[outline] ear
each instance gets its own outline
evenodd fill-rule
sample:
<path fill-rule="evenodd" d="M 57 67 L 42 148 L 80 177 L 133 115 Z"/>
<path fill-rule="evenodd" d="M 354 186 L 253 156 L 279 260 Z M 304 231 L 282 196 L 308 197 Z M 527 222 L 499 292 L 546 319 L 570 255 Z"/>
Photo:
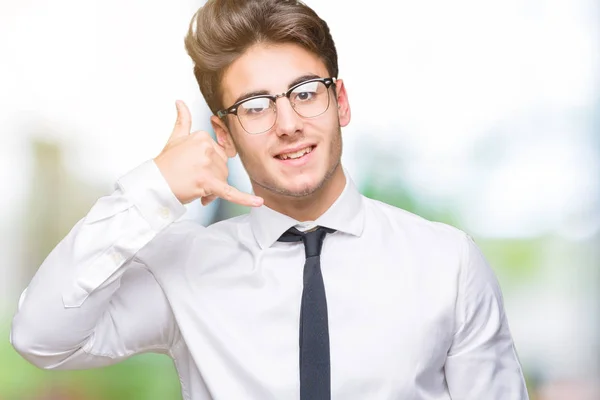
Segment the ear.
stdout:
<path fill-rule="evenodd" d="M 230 132 L 224 121 L 218 117 L 214 115 L 212 115 L 210 120 L 217 139 L 217 143 L 223 148 L 228 158 L 232 158 L 236 156 L 237 152 L 235 145 Z"/>
<path fill-rule="evenodd" d="M 336 87 L 337 100 L 338 114 L 340 125 L 341 127 L 345 127 L 350 123 L 351 117 L 351 111 L 348 98 L 347 92 L 344 83 L 342 79 L 337 79 L 335 83 Z"/>

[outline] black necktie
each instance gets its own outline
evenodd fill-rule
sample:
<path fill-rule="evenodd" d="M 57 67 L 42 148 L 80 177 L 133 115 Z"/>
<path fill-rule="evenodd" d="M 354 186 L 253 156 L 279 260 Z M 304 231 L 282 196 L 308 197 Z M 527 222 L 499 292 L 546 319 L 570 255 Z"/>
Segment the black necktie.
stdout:
<path fill-rule="evenodd" d="M 315 230 L 304 233 L 292 227 L 280 237 L 278 241 L 287 242 L 304 241 L 306 259 L 303 274 L 303 288 L 301 304 L 299 341 L 300 391 L 300 400 L 327 400 L 331 399 L 330 388 L 330 355 L 327 308 L 326 295 L 320 265 L 320 255 L 325 235 L 336 231 L 323 227 L 319 227 Z"/>

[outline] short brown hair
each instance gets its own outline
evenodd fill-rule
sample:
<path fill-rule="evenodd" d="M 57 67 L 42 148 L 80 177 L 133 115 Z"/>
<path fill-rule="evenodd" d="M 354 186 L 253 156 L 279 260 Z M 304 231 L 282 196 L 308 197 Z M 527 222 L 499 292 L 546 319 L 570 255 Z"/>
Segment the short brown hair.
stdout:
<path fill-rule="evenodd" d="M 249 48 L 258 43 L 295 43 L 318 56 L 322 59 L 331 77 L 338 77 L 337 51 L 327 24 L 310 8 L 300 1 L 292 0 L 208 0 L 205 5 L 198 10 L 192 19 L 185 41 L 186 50 L 194 62 L 194 74 L 207 104 L 213 113 L 224 107 L 222 103 L 221 80 L 226 69 Z"/>

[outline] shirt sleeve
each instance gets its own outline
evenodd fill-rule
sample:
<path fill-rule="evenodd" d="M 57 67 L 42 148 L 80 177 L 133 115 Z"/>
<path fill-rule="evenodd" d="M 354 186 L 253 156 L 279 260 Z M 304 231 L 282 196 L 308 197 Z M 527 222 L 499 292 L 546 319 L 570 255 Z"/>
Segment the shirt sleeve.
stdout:
<path fill-rule="evenodd" d="M 527 400 L 528 396 L 522 370 L 511 335 L 504 309 L 501 291 L 495 275 L 477 246 L 469 236 L 465 235 L 465 243 L 459 281 L 459 291 L 457 303 L 457 322 L 453 342 L 449 351 L 445 367 L 446 382 L 453 400 L 477 400 L 481 399 L 498 400 Z"/>
<path fill-rule="evenodd" d="M 177 333 L 169 305 L 160 287 L 147 267 L 135 257 L 136 253 L 173 222 L 187 211 L 174 195 L 153 161 L 149 160 L 120 179 L 112 195 L 100 198 L 87 214 L 52 251 L 42 264 L 21 297 L 11 330 L 11 343 L 20 354 L 35 365 L 44 368 L 85 368 L 107 365 L 136 353 L 147 351 L 166 351 Z"/>

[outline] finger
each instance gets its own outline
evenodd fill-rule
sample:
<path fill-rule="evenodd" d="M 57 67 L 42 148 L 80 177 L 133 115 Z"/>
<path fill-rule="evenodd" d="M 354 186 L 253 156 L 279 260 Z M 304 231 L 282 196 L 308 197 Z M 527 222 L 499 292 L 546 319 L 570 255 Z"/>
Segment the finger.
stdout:
<path fill-rule="evenodd" d="M 202 130 L 198 130 L 191 133 L 194 137 L 200 139 L 203 143 L 208 142 L 212 146 L 206 150 L 208 150 L 211 148 L 218 153 L 221 158 L 227 162 L 228 158 L 225 152 L 225 148 L 216 142 L 214 138 L 206 131 Z"/>
<path fill-rule="evenodd" d="M 214 195 L 210 195 L 201 198 L 201 202 L 203 206 L 206 206 L 215 200 L 219 196 Z"/>
<path fill-rule="evenodd" d="M 215 181 L 214 190 L 211 191 L 212 195 L 215 195 L 225 200 L 241 205 L 254 207 L 258 207 L 262 205 L 265 201 L 260 197 L 256 196 L 246 193 L 242 192 L 231 186 L 226 182 L 219 181 Z"/>
<path fill-rule="evenodd" d="M 191 128 L 191 115 L 189 110 L 186 104 L 180 100 L 176 100 L 177 117 L 173 131 L 171 135 L 171 139 L 178 137 L 186 136 L 190 134 Z"/>
<path fill-rule="evenodd" d="M 226 181 L 229 174 L 228 167 L 226 162 L 223 162 L 220 158 L 217 160 L 213 161 L 211 166 L 212 166 L 215 176 L 219 177 L 221 181 Z"/>
<path fill-rule="evenodd" d="M 214 148 L 218 155 L 222 158 L 224 162 L 227 162 L 228 160 L 224 147 L 220 145 L 220 144 L 213 140 L 213 141 L 210 142 L 212 143 Z"/>

